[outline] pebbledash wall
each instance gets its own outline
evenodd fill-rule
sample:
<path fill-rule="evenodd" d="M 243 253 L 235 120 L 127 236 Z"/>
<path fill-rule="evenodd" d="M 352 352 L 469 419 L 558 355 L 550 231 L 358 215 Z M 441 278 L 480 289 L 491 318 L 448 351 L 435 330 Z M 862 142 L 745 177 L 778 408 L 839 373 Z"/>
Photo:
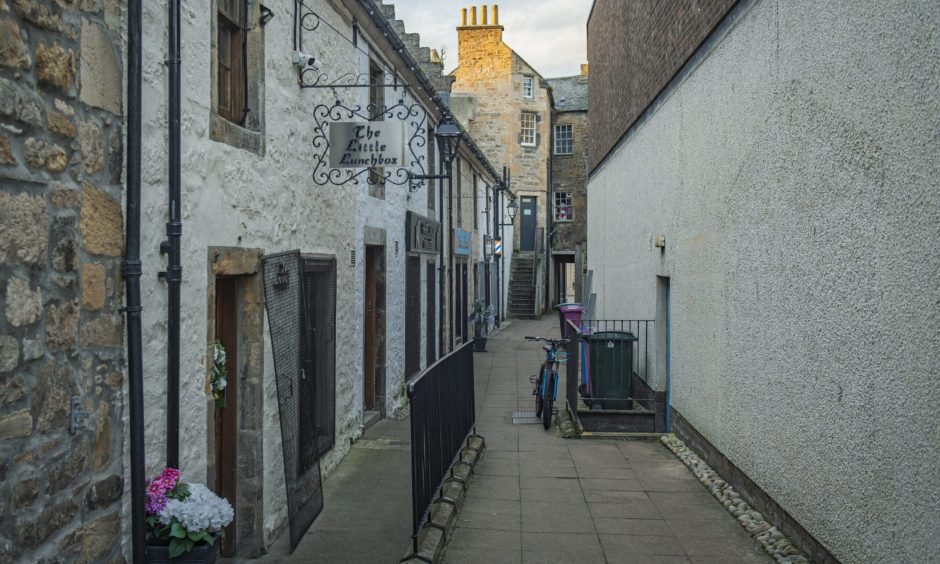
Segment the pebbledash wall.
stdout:
<path fill-rule="evenodd" d="M 122 173 L 123 165 L 122 90 L 123 31 L 122 2 L 41 2 L 37 0 L 0 1 L 0 562 L 107 562 L 120 560 L 121 498 L 125 488 L 121 445 L 124 397 L 121 257 L 123 250 Z M 88 414 L 70 431 L 73 397 L 77 410 Z"/>
<path fill-rule="evenodd" d="M 940 263 L 940 153 L 936 126 L 940 95 L 940 12 L 934 2 L 780 2 L 768 0 L 740 3 L 666 91 L 590 175 L 589 256 L 601 318 L 657 318 L 657 275 L 670 277 L 672 406 L 842 562 L 926 562 L 936 558 L 940 449 L 940 378 L 937 274 Z M 655 236 L 665 236 L 665 252 L 650 245 Z"/>

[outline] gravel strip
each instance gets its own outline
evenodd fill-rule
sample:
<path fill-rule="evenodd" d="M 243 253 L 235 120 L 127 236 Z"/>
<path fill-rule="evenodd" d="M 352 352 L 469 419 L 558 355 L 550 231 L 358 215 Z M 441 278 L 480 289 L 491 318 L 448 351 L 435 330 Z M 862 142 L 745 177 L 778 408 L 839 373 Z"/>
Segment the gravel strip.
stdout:
<path fill-rule="evenodd" d="M 661 436 L 661 442 L 681 460 L 730 513 L 736 517 L 738 522 L 765 551 L 778 562 L 792 564 L 809 564 L 809 559 L 797 549 L 785 535 L 765 520 L 763 516 L 742 499 L 741 495 L 736 491 L 679 439 L 674 434 Z"/>

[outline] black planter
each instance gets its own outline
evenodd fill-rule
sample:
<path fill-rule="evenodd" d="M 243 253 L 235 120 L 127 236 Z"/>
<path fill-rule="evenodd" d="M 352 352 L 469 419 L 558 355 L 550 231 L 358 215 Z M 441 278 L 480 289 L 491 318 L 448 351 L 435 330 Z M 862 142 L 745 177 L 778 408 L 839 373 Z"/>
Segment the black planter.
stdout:
<path fill-rule="evenodd" d="M 148 544 L 147 548 L 146 561 L 149 564 L 190 564 L 194 563 L 205 564 L 212 564 L 216 562 L 219 557 L 219 542 L 212 545 L 202 544 L 197 545 L 190 551 L 176 558 L 171 559 L 169 555 L 169 545 L 160 545 Z"/>
<path fill-rule="evenodd" d="M 486 352 L 486 346 L 487 338 L 485 337 L 474 337 L 474 352 Z"/>

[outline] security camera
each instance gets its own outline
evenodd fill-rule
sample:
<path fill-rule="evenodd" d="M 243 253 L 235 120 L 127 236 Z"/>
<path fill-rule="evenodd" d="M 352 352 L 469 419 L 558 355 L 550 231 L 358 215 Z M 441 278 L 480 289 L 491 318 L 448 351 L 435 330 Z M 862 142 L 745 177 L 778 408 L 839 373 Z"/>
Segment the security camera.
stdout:
<path fill-rule="evenodd" d="M 301 67 L 302 68 L 315 68 L 319 69 L 321 65 L 320 61 L 311 55 L 295 50 L 292 54 L 292 63 Z"/>

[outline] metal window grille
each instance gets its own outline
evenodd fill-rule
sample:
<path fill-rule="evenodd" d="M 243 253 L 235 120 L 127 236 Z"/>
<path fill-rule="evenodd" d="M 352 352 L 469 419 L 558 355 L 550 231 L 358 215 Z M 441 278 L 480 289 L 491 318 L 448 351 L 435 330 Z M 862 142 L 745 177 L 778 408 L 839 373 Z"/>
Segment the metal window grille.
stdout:
<path fill-rule="evenodd" d="M 304 390 L 300 387 L 304 370 L 303 361 L 307 338 L 304 328 L 304 294 L 301 255 L 297 250 L 265 256 L 263 260 L 264 291 L 274 362 L 282 440 L 291 549 L 295 548 L 309 527 L 323 508 L 323 497 L 316 434 L 301 426 L 301 419 L 311 420 L 310 409 L 315 410 L 311 417 L 316 418 L 316 402 L 301 401 Z"/>
<path fill-rule="evenodd" d="M 571 124 L 554 125 L 554 155 L 571 155 L 573 152 L 573 133 Z"/>
<path fill-rule="evenodd" d="M 524 146 L 536 146 L 536 113 L 524 112 L 521 115 L 521 125 L 520 144 Z"/>
<path fill-rule="evenodd" d="M 573 217 L 572 196 L 570 192 L 554 192 L 554 217 L 556 221 L 571 221 Z"/>

